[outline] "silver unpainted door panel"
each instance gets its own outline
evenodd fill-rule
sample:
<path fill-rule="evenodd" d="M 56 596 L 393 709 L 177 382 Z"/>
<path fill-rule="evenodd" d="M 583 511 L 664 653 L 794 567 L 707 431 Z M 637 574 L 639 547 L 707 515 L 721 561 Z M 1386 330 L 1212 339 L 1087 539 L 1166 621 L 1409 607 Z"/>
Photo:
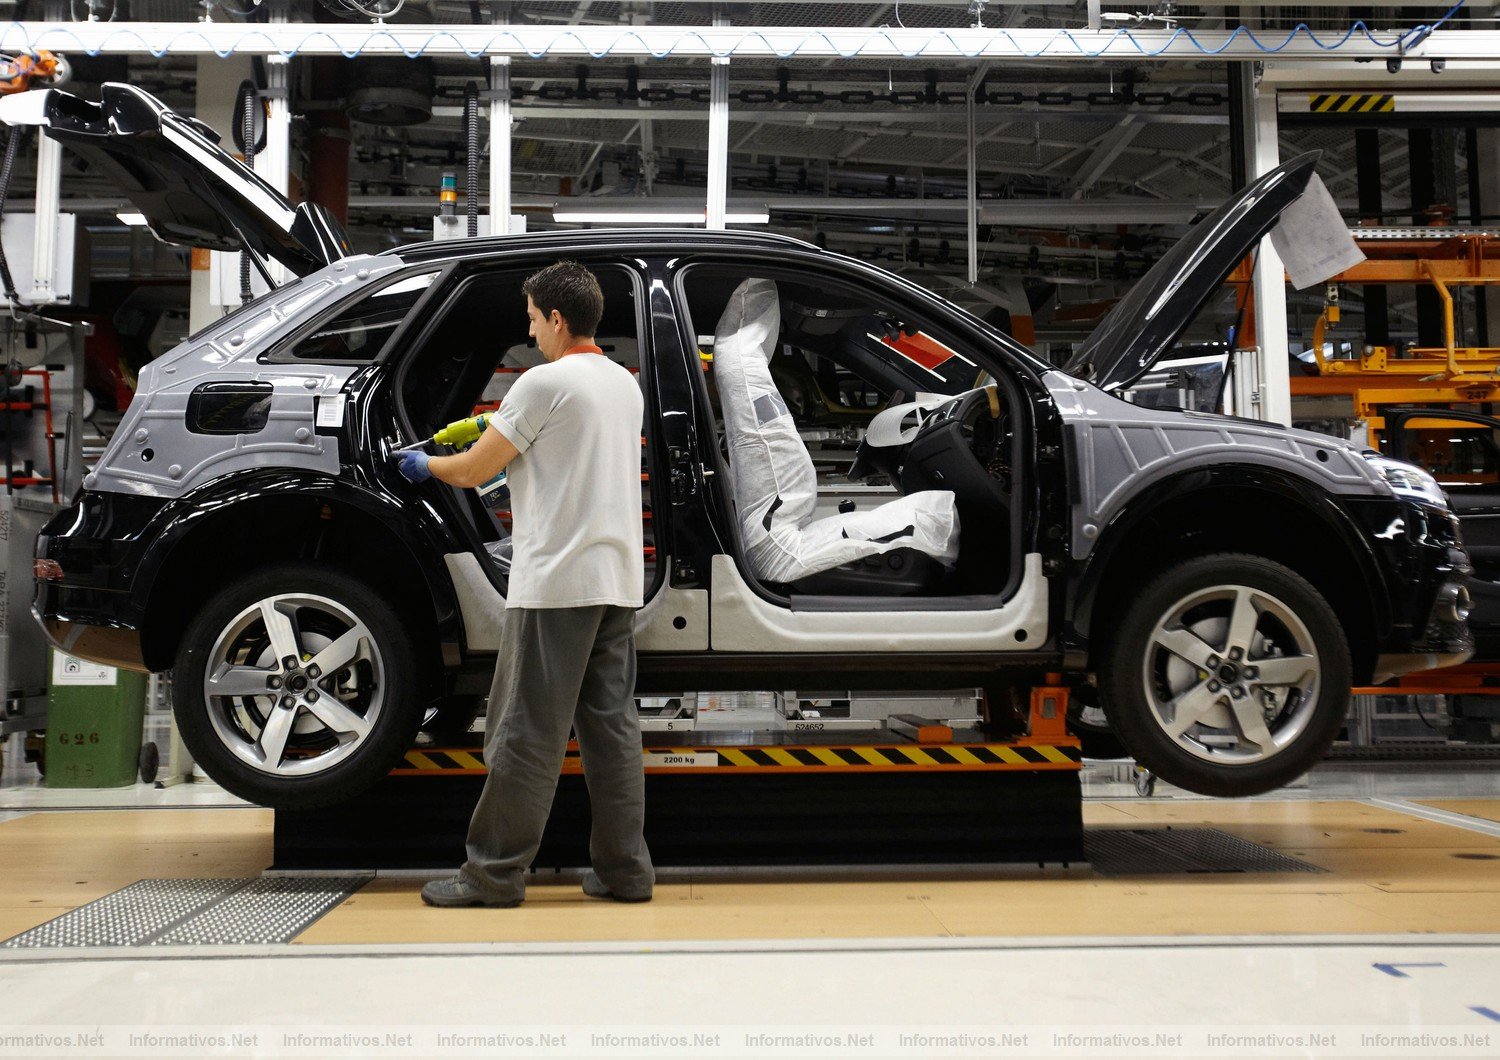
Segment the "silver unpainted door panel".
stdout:
<path fill-rule="evenodd" d="M 336 437 L 317 434 L 318 406 L 326 402 L 331 426 L 342 388 L 358 366 L 307 363 L 261 364 L 258 358 L 274 343 L 344 297 L 404 267 L 399 258 L 348 258 L 274 292 L 248 313 L 234 314 L 186 341 L 142 370 L 136 395 L 97 466 L 83 483 L 89 489 L 171 499 L 224 474 L 266 466 L 336 475 L 339 469 Z M 264 428 L 245 434 L 205 434 L 188 430 L 188 405 L 194 391 L 205 384 L 227 382 L 269 384 L 273 396 Z"/>

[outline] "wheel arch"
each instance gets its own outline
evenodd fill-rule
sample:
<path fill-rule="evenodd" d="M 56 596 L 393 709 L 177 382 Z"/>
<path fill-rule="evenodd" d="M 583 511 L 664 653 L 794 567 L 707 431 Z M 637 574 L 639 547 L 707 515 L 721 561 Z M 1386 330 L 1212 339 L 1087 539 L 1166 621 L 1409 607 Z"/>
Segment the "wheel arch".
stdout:
<path fill-rule="evenodd" d="M 1370 548 L 1350 516 L 1319 486 L 1295 475 L 1264 467 L 1228 465 L 1188 471 L 1156 483 L 1131 500 L 1105 528 L 1073 589 L 1073 631 L 1089 643 L 1091 664 L 1095 663 L 1103 629 L 1128 596 L 1128 590 L 1168 562 L 1216 552 L 1244 552 L 1280 562 L 1306 579 L 1329 601 L 1344 628 L 1351 649 L 1356 681 L 1367 681 L 1373 673 L 1378 635 L 1392 622 L 1383 576 Z"/>
<path fill-rule="evenodd" d="M 141 558 L 136 585 L 144 585 L 142 652 L 147 667 L 157 671 L 170 668 L 188 622 L 225 580 L 277 561 L 314 560 L 369 579 L 395 605 L 411 609 L 423 664 L 436 666 L 457 663 L 463 627 L 456 597 L 435 543 L 397 505 L 342 482 L 278 475 L 273 480 L 221 482 L 186 496 L 162 512 L 150 551 Z"/>

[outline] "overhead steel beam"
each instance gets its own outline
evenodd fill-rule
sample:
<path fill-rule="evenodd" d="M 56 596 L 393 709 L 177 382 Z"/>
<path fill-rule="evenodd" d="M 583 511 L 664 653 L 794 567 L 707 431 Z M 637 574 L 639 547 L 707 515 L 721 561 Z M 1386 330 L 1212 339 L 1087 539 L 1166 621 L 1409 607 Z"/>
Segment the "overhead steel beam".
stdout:
<path fill-rule="evenodd" d="M 838 109 L 837 105 L 827 104 L 815 107 L 791 105 L 775 109 L 737 108 L 731 111 L 731 122 L 764 124 L 817 125 L 846 122 L 928 124 L 939 121 L 959 122 L 965 115 L 956 108 L 924 107 L 884 110 Z M 1127 109 L 1119 106 L 1091 110 L 1052 106 L 982 106 L 976 108 L 979 118 L 1004 122 L 1040 120 L 1115 123 L 1127 115 L 1142 123 L 1209 125 L 1226 125 L 1229 117 L 1220 111 L 1171 111 L 1143 107 Z M 612 107 L 531 104 L 517 104 L 512 110 L 517 119 L 596 120 L 626 121 L 635 119 L 638 111 Z M 702 106 L 684 107 L 651 106 L 639 108 L 648 112 L 654 121 L 703 122 L 708 120 Z M 462 106 L 435 105 L 433 117 L 461 117 Z"/>
<path fill-rule="evenodd" d="M 1121 121 L 1119 125 L 1104 136 L 1088 158 L 1082 163 L 1072 178 L 1068 181 L 1067 188 L 1073 198 L 1081 198 L 1099 179 L 1109 166 L 1113 164 L 1143 129 L 1143 125 L 1136 123 L 1134 115 L 1127 114 Z"/>
<path fill-rule="evenodd" d="M 1057 199 L 978 201 L 978 222 L 1002 226 L 1148 225 L 1190 222 L 1193 217 L 1218 205 L 1215 201 L 1172 201 L 1115 199 L 1078 201 Z M 850 216 L 894 214 L 960 217 L 970 210 L 966 198 L 931 199 L 798 196 L 791 195 L 751 196 L 737 195 L 726 199 L 727 212 L 746 212 L 769 209 L 773 214 L 815 213 Z M 702 199 L 676 195 L 648 197 L 622 196 L 582 196 L 560 199 L 555 194 L 515 193 L 512 197 L 511 211 L 579 205 L 608 206 L 612 212 L 692 211 L 702 207 Z M 351 209 L 408 209 L 417 213 L 432 213 L 431 201 L 418 196 L 351 195 Z M 60 199 L 61 210 L 78 214 L 113 214 L 131 209 L 127 198 L 90 197 Z M 23 212 L 31 208 L 27 202 L 13 202 L 6 205 L 7 212 Z"/>
<path fill-rule="evenodd" d="M 979 209 L 979 220 L 985 224 L 1006 225 L 1126 226 L 1131 225 L 1188 224 L 1200 213 L 1218 204 L 1141 199 L 1077 200 L 1052 199 L 1012 200 L 986 200 Z"/>
<path fill-rule="evenodd" d="M 1245 31 L 1120 28 L 1093 31 L 1079 28 L 917 29 L 883 27 L 609 26 L 520 26 L 176 23 L 166 22 L 12 22 L 0 31 L 0 51 L 15 53 L 44 49 L 67 54 L 174 54 L 343 55 L 469 56 L 632 57 L 852 58 L 920 61 L 1000 59 L 1093 62 L 1104 58 L 1142 62 L 1193 59 L 1333 62 L 1394 57 L 1400 43 L 1416 39 L 1410 30 L 1345 35 L 1329 31 L 1316 36 L 1304 29 Z M 1500 30 L 1437 30 L 1407 49 L 1406 59 L 1500 60 Z"/>

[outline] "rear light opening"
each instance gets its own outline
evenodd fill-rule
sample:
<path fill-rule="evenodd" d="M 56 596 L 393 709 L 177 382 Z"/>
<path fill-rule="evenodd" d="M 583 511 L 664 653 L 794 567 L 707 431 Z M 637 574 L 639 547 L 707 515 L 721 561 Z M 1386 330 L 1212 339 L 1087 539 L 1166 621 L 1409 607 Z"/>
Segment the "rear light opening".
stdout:
<path fill-rule="evenodd" d="M 60 581 L 64 575 L 62 567 L 56 560 L 37 557 L 34 561 L 34 577 L 40 581 Z"/>

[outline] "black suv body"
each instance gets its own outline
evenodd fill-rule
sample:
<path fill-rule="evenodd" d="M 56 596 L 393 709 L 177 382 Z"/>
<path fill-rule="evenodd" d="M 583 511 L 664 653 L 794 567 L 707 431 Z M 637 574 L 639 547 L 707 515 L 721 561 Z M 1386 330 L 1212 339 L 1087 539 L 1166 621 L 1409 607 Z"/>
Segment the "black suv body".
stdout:
<path fill-rule="evenodd" d="M 1424 472 L 1337 440 L 1261 422 L 1135 405 L 1112 394 L 1145 373 L 1307 185 L 1316 159 L 1304 155 L 1262 178 L 1192 229 L 1107 317 L 1064 372 L 923 287 L 866 263 L 775 235 L 693 230 L 578 231 L 422 244 L 372 256 L 347 256 L 328 220 L 281 204 L 259 224 L 231 185 L 244 169 L 143 92 L 109 85 L 98 105 L 51 91 L 0 118 L 34 122 L 121 176 L 164 238 L 245 250 L 300 275 L 151 363 L 120 429 L 76 500 L 39 537 L 36 614 L 60 649 L 117 666 L 173 673 L 174 710 L 191 751 L 226 788 L 270 806 L 306 806 L 350 796 L 374 781 L 409 747 L 426 710 L 471 713 L 493 670 L 506 581 L 505 514 L 466 492 L 401 479 L 389 453 L 502 398 L 504 382 L 528 364 L 521 277 L 564 256 L 587 263 L 607 290 L 600 345 L 638 372 L 646 399 L 643 482 L 648 598 L 638 620 L 639 690 L 990 688 L 991 724 L 1004 726 L 1001 689 L 1055 672 L 1091 689 L 1126 748 L 1166 780 L 1209 794 L 1249 794 L 1287 783 L 1323 755 L 1344 717 L 1350 686 L 1462 660 L 1472 647 L 1464 620 L 1467 560 L 1453 513 Z M 802 390 L 787 403 L 819 406 L 807 445 L 858 444 L 846 504 L 935 490 L 952 491 L 960 518 L 956 564 L 851 564 L 788 584 L 761 578 L 746 558 L 711 351 L 725 340 L 719 309 L 744 277 L 771 279 L 781 293 L 780 356 L 797 362 Z M 865 426 L 915 392 L 919 406 L 895 444 L 873 447 Z M 171 182 L 221 208 L 194 219 L 160 189 Z"/>

